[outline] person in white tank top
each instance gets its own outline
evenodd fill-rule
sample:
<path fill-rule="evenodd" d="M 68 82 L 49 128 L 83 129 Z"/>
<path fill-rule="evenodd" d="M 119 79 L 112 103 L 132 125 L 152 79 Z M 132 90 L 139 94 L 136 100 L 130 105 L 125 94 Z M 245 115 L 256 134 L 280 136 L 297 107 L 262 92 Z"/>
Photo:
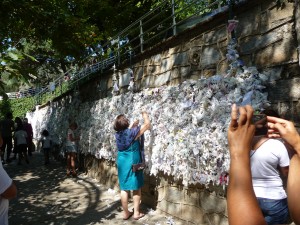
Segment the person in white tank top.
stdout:
<path fill-rule="evenodd" d="M 288 206 L 287 201 L 287 197 L 282 178 L 287 178 L 288 174 L 290 158 L 289 158 L 288 151 L 283 143 L 277 139 L 271 139 L 266 136 L 254 136 L 253 141 L 253 147 L 250 153 L 250 162 L 252 178 L 253 188 L 261 210 L 268 225 L 275 224 L 284 224 L 288 222 L 289 218 Z M 266 110 L 262 112 L 268 116 L 274 116 L 279 117 L 275 111 L 271 110 Z"/>

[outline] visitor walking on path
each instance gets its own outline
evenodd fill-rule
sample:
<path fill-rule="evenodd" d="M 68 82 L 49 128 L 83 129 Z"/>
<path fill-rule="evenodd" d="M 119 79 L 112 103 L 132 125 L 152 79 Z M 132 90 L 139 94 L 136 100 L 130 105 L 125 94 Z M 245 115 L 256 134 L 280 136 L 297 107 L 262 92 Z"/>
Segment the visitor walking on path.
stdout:
<path fill-rule="evenodd" d="M 25 131 L 21 120 L 18 116 L 15 120 L 17 124 L 16 130 L 14 136 L 16 152 L 18 153 L 18 165 L 21 165 L 21 162 L 22 158 L 25 158 L 26 163 L 29 164 L 29 162 L 27 154 L 27 132 Z M 21 122 L 19 122 L 20 120 Z"/>
<path fill-rule="evenodd" d="M 138 127 L 138 121 L 134 122 L 132 126 L 129 128 L 130 123 L 128 119 L 123 114 L 118 116 L 117 117 L 114 123 L 114 128 L 116 132 L 115 136 L 117 144 L 118 152 L 117 162 L 118 170 L 118 175 L 121 192 L 121 202 L 123 210 L 123 219 L 127 221 L 132 215 L 135 220 L 142 218 L 144 214 L 140 212 L 141 188 L 144 184 L 144 179 L 142 170 L 134 172 L 132 168 L 133 164 L 141 163 L 142 161 L 140 152 L 143 145 L 143 135 L 145 131 L 149 130 L 151 125 L 149 120 L 148 113 L 143 111 L 142 114 L 145 123 Z M 133 191 L 133 197 L 134 211 L 131 213 L 128 209 L 128 205 L 129 191 Z M 141 137 L 142 139 L 141 144 L 138 139 Z"/>
<path fill-rule="evenodd" d="M 33 137 L 33 131 L 32 126 L 29 122 L 28 124 L 28 119 L 26 118 L 24 118 L 23 123 L 24 129 L 27 133 L 27 152 L 29 156 L 32 156 L 33 146 L 33 141 L 32 143 Z"/>
<path fill-rule="evenodd" d="M 1 133 L 3 141 L 3 144 L 1 148 L 1 158 L 4 163 L 5 161 L 4 162 L 5 149 L 6 151 L 6 161 L 7 163 L 11 162 L 10 156 L 13 145 L 12 142 L 12 133 L 14 129 L 14 125 L 13 116 L 11 112 L 8 112 L 5 119 L 1 121 Z"/>
<path fill-rule="evenodd" d="M 38 146 L 40 142 L 41 144 L 42 142 L 42 147 L 44 155 L 44 164 L 47 165 L 50 163 L 50 153 L 52 145 L 52 140 L 49 134 L 48 129 L 47 131 L 46 129 L 42 131 L 41 135 L 41 139 L 39 141 Z"/>
<path fill-rule="evenodd" d="M 80 139 L 79 137 L 75 137 L 74 132 L 78 127 L 77 123 L 75 122 L 71 122 L 67 131 L 67 140 L 65 146 L 66 146 L 67 162 L 67 176 L 71 175 L 75 177 L 77 176 L 75 165 L 75 163 L 77 152 L 77 148 L 76 141 L 79 141 Z"/>

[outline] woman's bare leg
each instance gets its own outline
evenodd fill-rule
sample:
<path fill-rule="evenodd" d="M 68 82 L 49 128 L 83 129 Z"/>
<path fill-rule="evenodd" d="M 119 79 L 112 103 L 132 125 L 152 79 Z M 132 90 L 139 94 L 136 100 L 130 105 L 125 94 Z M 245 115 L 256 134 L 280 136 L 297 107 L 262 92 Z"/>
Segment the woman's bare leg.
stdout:
<path fill-rule="evenodd" d="M 75 172 L 76 168 L 75 170 L 75 163 L 76 153 L 73 153 L 72 151 L 71 156 L 71 167 L 74 172 Z"/>
<path fill-rule="evenodd" d="M 75 166 L 76 153 L 72 152 L 73 153 L 69 153 L 71 154 L 70 161 L 71 166 L 72 170 L 72 175 L 74 176 L 78 175 L 76 173 L 76 164 Z"/>
<path fill-rule="evenodd" d="M 121 190 L 121 202 L 123 210 L 123 217 L 124 219 L 128 218 L 131 213 L 129 212 L 128 207 L 129 191 L 127 191 Z"/>
<path fill-rule="evenodd" d="M 67 153 L 67 175 L 71 174 L 70 173 L 71 167 L 71 153 Z"/>
<path fill-rule="evenodd" d="M 140 210 L 141 193 L 141 188 L 137 190 L 134 190 L 133 192 L 133 196 L 134 212 L 134 218 L 138 218 L 143 216 L 144 214 L 141 213 Z"/>

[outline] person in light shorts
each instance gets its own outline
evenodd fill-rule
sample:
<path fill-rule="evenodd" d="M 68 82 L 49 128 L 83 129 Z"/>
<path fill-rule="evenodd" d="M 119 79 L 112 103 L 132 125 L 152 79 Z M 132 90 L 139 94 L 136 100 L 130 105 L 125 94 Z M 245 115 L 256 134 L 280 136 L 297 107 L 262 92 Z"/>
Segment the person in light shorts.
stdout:
<path fill-rule="evenodd" d="M 72 174 L 73 178 L 77 176 L 75 168 L 75 163 L 77 151 L 76 141 L 80 140 L 80 138 L 79 137 L 75 137 L 74 132 L 78 127 L 76 122 L 71 122 L 67 131 L 67 139 L 66 144 L 67 162 L 67 176 L 69 176 Z"/>

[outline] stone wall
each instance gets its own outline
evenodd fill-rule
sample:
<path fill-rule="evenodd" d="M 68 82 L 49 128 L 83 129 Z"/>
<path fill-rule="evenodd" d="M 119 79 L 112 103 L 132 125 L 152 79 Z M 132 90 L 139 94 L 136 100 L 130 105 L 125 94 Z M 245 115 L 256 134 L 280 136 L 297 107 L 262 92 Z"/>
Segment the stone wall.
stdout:
<path fill-rule="evenodd" d="M 287 2 L 284 8 L 277 8 L 275 1 L 269 0 L 263 1 L 251 0 L 233 10 L 239 22 L 235 35 L 238 41 L 240 57 L 246 66 L 256 66 L 262 72 L 270 76 L 280 75 L 280 80 L 275 83 L 271 83 L 267 88 L 272 106 L 277 109 L 285 118 L 292 119 L 296 122 L 300 123 L 300 82 L 299 53 L 296 48 L 300 45 L 299 14 L 299 2 Z M 227 31 L 228 10 L 218 14 L 184 33 L 163 42 L 138 57 L 132 65 L 125 64 L 118 68 L 119 83 L 122 93 L 126 92 L 129 82 L 128 66 L 133 68 L 136 87 L 137 91 L 142 89 L 158 87 L 164 85 L 173 85 L 181 83 L 188 79 L 198 79 L 202 77 L 208 77 L 218 74 L 223 75 L 227 73 L 228 65 L 226 57 L 227 46 L 231 36 Z M 143 189 L 143 202 L 183 220 L 188 224 L 211 224 L 222 225 L 228 224 L 226 202 L 226 193 L 223 187 L 213 186 L 206 187 L 201 185 L 185 187 L 179 182 L 163 174 L 155 177 L 147 175 L 145 185 Z M 112 76 L 112 71 L 93 78 L 90 82 L 79 88 L 79 96 L 82 103 L 92 102 L 102 98 L 110 97 L 113 85 Z M 92 156 L 85 156 L 85 166 L 88 174 L 113 188 L 118 188 L 116 164 L 103 160 L 99 160 Z M 69 101 L 63 97 L 62 101 Z"/>
<path fill-rule="evenodd" d="M 274 1 L 270 0 L 262 3 L 258 1 L 250 1 L 244 5 L 234 9 L 234 13 L 237 17 L 239 23 L 235 34 L 238 41 L 240 56 L 246 66 L 256 66 L 261 71 L 271 76 L 280 75 L 281 79 L 274 85 L 270 84 L 268 88 L 269 98 L 274 108 L 276 108 L 283 117 L 293 120 L 299 124 L 300 116 L 298 101 L 299 97 L 299 74 L 300 76 L 299 59 L 300 34 L 299 27 L 299 3 L 287 2 L 283 8 L 278 8 Z M 217 14 L 213 19 L 201 24 L 190 30 L 170 40 L 166 43 L 160 43 L 156 46 L 157 50 L 151 49 L 139 57 L 139 61 L 131 66 L 133 69 L 137 89 L 154 88 L 163 85 L 173 85 L 178 84 L 187 79 L 199 79 L 199 77 L 208 77 L 217 74 L 225 74 L 228 68 L 228 64 L 226 58 L 227 46 L 231 36 L 227 31 L 227 24 L 228 12 Z M 119 72 L 120 78 L 119 83 L 125 92 L 129 82 L 129 77 L 125 70 L 121 67 Z M 113 84 L 111 78 L 107 78 L 105 82 L 99 82 L 103 85 L 107 85 L 103 90 L 111 89 Z"/>

